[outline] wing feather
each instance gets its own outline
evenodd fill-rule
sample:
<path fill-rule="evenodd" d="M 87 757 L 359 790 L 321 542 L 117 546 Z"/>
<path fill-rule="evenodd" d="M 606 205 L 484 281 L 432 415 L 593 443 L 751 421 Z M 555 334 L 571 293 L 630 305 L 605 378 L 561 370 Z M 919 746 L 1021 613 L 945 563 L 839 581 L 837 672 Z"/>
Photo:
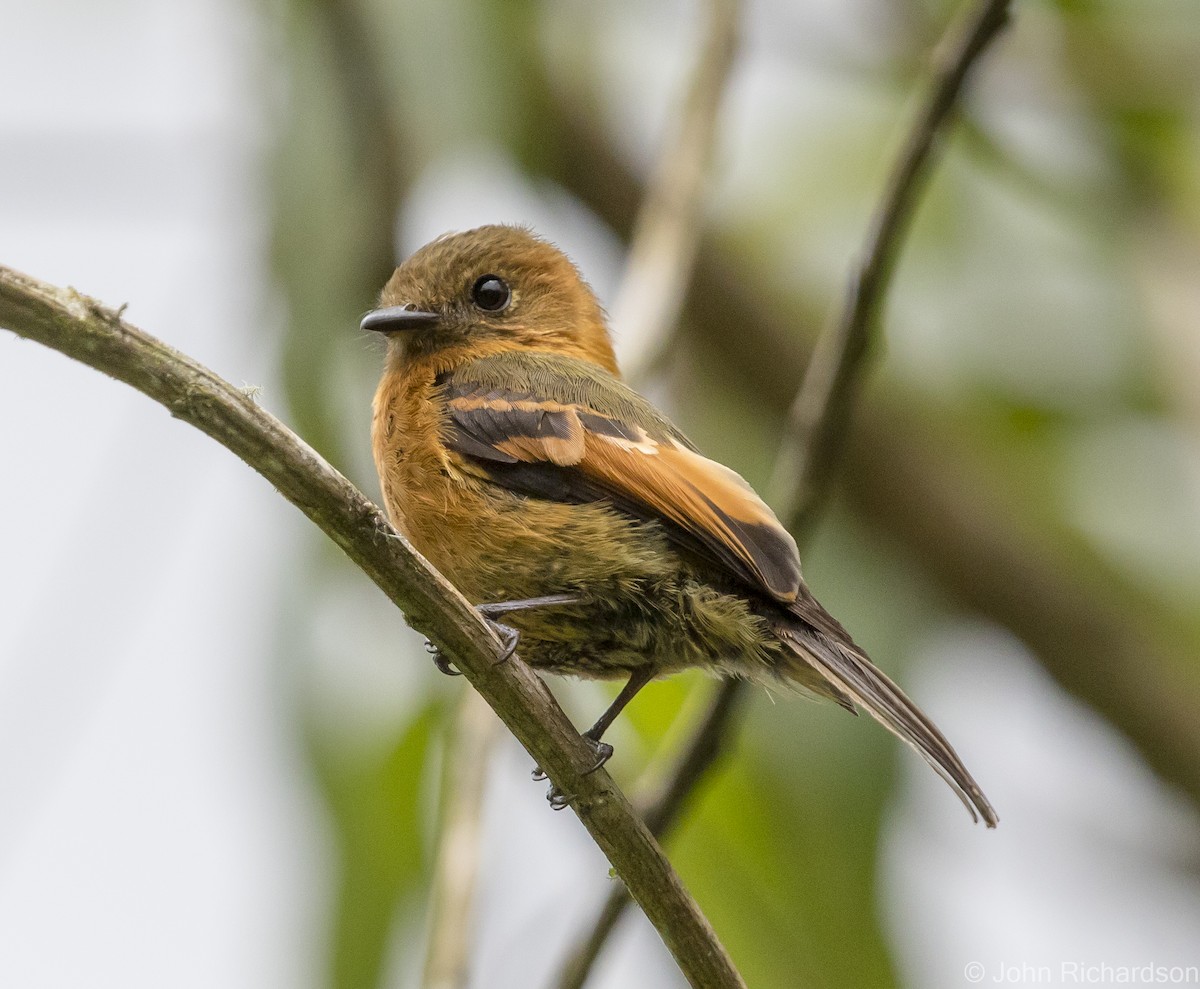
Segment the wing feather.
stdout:
<path fill-rule="evenodd" d="M 583 384 L 558 381 L 559 390 L 581 394 L 575 401 L 494 386 L 487 387 L 458 372 L 443 382 L 449 426 L 445 439 L 450 448 L 478 462 L 491 479 L 528 494 L 560 500 L 593 501 L 604 499 L 633 516 L 663 521 L 674 539 L 721 565 L 748 584 L 782 602 L 795 602 L 800 586 L 800 561 L 794 540 L 748 484 L 737 473 L 699 454 L 646 402 L 644 415 L 621 384 L 610 378 L 624 415 L 606 414 L 595 407 L 596 390 L 608 384 L 591 373 Z M 583 396 L 590 389 L 593 402 Z"/>

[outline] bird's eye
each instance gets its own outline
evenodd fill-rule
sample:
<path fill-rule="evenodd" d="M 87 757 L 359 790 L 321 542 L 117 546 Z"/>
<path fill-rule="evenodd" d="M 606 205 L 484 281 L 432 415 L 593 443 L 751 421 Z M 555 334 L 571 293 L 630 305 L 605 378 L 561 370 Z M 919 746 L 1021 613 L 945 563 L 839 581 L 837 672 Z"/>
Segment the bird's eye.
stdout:
<path fill-rule="evenodd" d="M 491 274 L 486 274 L 477 279 L 472 289 L 472 299 L 476 307 L 484 311 L 494 313 L 504 310 L 509 304 L 511 300 L 511 292 L 507 283 L 498 276 Z"/>

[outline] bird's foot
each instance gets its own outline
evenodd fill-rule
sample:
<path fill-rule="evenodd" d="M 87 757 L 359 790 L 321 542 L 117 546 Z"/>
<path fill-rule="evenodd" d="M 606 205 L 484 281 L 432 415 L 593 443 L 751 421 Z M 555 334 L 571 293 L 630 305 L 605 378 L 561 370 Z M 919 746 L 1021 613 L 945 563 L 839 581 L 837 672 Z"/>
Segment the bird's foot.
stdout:
<path fill-rule="evenodd" d="M 486 610 L 487 606 L 481 606 L 476 609 L 484 620 L 502 642 L 503 648 L 502 654 L 496 663 L 506 662 L 515 653 L 520 637 L 519 631 L 512 627 L 495 621 L 490 618 Z M 425 649 L 430 654 L 437 669 L 442 673 L 449 676 L 461 676 L 461 671 L 455 669 L 437 646 L 427 639 L 425 643 Z"/>
<path fill-rule="evenodd" d="M 512 657 L 516 651 L 520 636 L 520 632 L 511 626 L 494 621 L 480 607 L 479 611 L 487 624 L 500 639 L 503 645 L 502 655 L 496 661 L 496 665 L 505 662 Z"/>
<path fill-rule="evenodd" d="M 501 639 L 505 647 L 505 652 L 498 662 L 506 661 L 515 652 L 520 636 L 519 630 L 495 620 L 498 616 L 517 611 L 577 603 L 579 599 L 575 595 L 563 594 L 556 594 L 536 598 L 486 603 L 476 606 L 476 611 L 489 625 Z"/>
<path fill-rule="evenodd" d="M 614 751 L 612 746 L 593 737 L 586 731 L 581 736 L 592 748 L 596 756 L 596 762 L 580 775 L 587 776 L 601 768 L 612 756 Z M 562 810 L 569 806 L 574 799 L 573 795 L 564 794 L 557 786 L 552 784 L 547 793 L 546 798 L 553 810 Z M 548 777 L 540 767 L 535 767 L 530 775 L 536 781 L 543 781 Z"/>
<path fill-rule="evenodd" d="M 581 737 L 592 747 L 596 757 L 596 763 L 582 775 L 588 775 L 596 771 L 606 764 L 612 756 L 614 752 L 613 746 L 602 741 L 591 733 L 594 729 L 583 733 Z"/>

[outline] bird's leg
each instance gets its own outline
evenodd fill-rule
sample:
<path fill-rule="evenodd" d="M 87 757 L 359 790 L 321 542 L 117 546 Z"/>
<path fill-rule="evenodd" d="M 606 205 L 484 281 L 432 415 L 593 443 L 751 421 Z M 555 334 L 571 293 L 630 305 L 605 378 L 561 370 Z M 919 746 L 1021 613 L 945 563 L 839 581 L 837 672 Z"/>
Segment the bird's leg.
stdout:
<path fill-rule="evenodd" d="M 645 666 L 632 671 L 628 680 L 618 695 L 591 728 L 582 733 L 581 737 L 591 744 L 597 756 L 597 762 L 582 775 L 588 775 L 601 768 L 613 755 L 613 746 L 601 741 L 603 734 L 642 688 L 653 679 L 656 672 L 654 666 Z M 563 795 L 557 787 L 552 786 L 547 794 L 547 799 L 553 809 L 560 810 L 569 805 L 571 797 Z M 533 779 L 544 779 L 545 775 L 539 767 L 533 771 Z"/>
<path fill-rule="evenodd" d="M 497 662 L 507 661 L 516 650 L 520 635 L 519 631 L 511 626 L 495 621 L 495 616 L 505 614 L 509 612 L 556 605 L 576 603 L 579 598 L 566 594 L 559 594 L 525 599 L 488 603 L 476 606 L 476 610 L 505 643 L 505 652 Z"/>
<path fill-rule="evenodd" d="M 576 603 L 579 598 L 566 594 L 559 594 L 518 600 L 489 603 L 476 606 L 476 610 L 504 642 L 505 652 L 497 662 L 506 662 L 516 650 L 520 637 L 519 631 L 511 626 L 495 621 L 495 616 L 505 614 L 509 612 L 556 605 Z"/>
<path fill-rule="evenodd" d="M 583 738 L 589 741 L 595 749 L 599 760 L 587 773 L 593 772 L 606 763 L 613 753 L 612 746 L 601 741 L 603 734 L 636 695 L 654 677 L 655 669 L 651 665 L 634 670 L 623 688 L 614 700 L 592 727 L 582 734 Z"/>
<path fill-rule="evenodd" d="M 475 610 L 498 636 L 504 644 L 504 653 L 497 662 L 505 662 L 515 653 L 520 636 L 519 631 L 511 626 L 495 621 L 494 616 L 514 611 L 546 606 L 574 603 L 579 599 L 571 595 L 561 594 L 519 600 L 489 603 L 475 606 Z M 426 650 L 432 655 L 434 663 L 438 670 L 446 675 L 457 676 L 462 674 L 453 668 L 437 647 L 427 640 L 425 644 Z"/>
<path fill-rule="evenodd" d="M 518 600 L 491 603 L 487 603 L 476 606 L 476 610 L 484 617 L 489 619 L 495 616 L 513 611 L 525 610 L 541 607 L 577 603 L 580 599 L 574 595 L 564 594 L 557 594 Z"/>

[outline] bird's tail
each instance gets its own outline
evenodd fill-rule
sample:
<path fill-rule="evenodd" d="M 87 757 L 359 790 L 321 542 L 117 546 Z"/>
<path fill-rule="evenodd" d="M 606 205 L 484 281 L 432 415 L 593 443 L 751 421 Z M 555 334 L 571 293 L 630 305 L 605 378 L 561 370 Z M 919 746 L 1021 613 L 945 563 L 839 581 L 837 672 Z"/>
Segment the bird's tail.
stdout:
<path fill-rule="evenodd" d="M 829 696 L 853 711 L 855 705 L 862 708 L 915 750 L 955 791 L 976 821 L 981 817 L 989 828 L 996 826 L 999 817 L 948 741 L 936 726 L 854 643 L 847 632 L 809 595 L 791 608 L 792 620 L 777 626 L 777 634 L 793 651 L 798 665 L 781 672 L 801 686 Z"/>

